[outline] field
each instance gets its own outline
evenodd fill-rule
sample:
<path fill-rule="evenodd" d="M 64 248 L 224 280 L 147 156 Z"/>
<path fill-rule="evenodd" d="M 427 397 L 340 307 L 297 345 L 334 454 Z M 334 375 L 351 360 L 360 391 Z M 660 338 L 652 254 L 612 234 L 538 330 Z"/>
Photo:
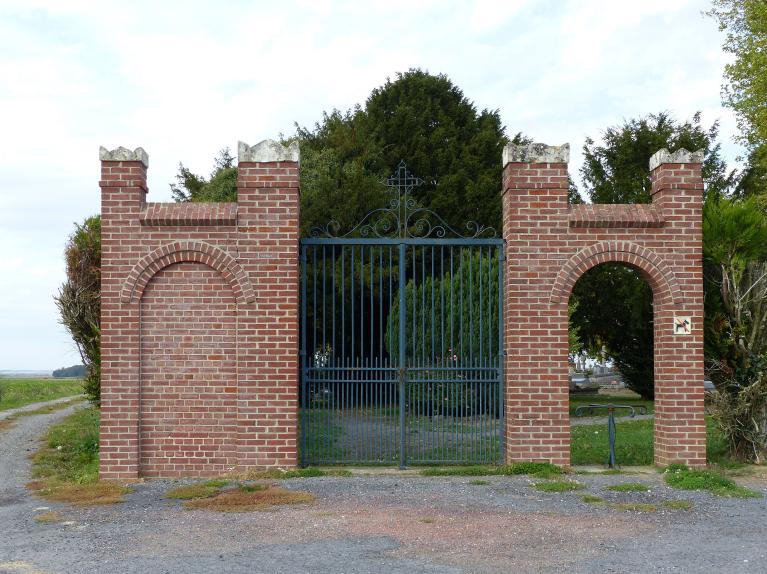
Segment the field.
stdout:
<path fill-rule="evenodd" d="M 9 379 L 0 378 L 0 411 L 16 408 L 33 403 L 53 400 L 58 398 L 77 395 L 82 393 L 82 381 L 78 379 Z"/>

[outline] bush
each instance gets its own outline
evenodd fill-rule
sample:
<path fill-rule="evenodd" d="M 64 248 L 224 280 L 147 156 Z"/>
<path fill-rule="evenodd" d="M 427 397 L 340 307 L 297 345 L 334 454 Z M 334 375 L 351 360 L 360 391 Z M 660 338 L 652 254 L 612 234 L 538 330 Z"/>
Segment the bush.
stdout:
<path fill-rule="evenodd" d="M 76 230 L 69 238 L 65 247 L 66 272 L 67 278 L 54 299 L 60 313 L 60 320 L 72 337 L 85 366 L 84 391 L 92 403 L 97 404 L 100 400 L 100 295 L 101 263 L 101 216 L 94 216 L 86 219 L 82 225 L 76 224 Z"/>

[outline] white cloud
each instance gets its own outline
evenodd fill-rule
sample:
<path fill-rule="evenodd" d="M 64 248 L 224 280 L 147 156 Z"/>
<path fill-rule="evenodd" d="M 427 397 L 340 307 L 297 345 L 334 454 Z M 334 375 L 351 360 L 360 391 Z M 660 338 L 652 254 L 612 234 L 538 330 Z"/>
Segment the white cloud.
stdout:
<path fill-rule="evenodd" d="M 293 124 L 312 125 L 324 110 L 351 108 L 395 73 L 416 66 L 449 76 L 479 108 L 499 109 L 511 135 L 519 130 L 547 143 L 572 143 L 571 172 L 577 176 L 583 140 L 626 118 L 667 109 L 683 120 L 702 109 L 706 123 L 721 118 L 725 154 L 732 160 L 739 150 L 729 139 L 736 127 L 731 114 L 720 107 L 719 88 L 726 56 L 717 48 L 722 41 L 714 22 L 701 16 L 708 2 L 657 0 L 642 1 L 572 0 L 541 3 L 528 0 L 418 1 L 369 2 L 321 0 L 269 2 L 137 1 L 128 5 L 112 1 L 0 0 L 0 164 L 0 237 L 6 257 L 0 281 L 0 368 L 57 367 L 77 359 L 58 321 L 51 297 L 64 276 L 61 250 L 73 223 L 99 210 L 97 146 L 143 146 L 150 155 L 150 199 L 167 201 L 179 160 L 195 171 L 207 174 L 219 148 L 293 132 Z"/>

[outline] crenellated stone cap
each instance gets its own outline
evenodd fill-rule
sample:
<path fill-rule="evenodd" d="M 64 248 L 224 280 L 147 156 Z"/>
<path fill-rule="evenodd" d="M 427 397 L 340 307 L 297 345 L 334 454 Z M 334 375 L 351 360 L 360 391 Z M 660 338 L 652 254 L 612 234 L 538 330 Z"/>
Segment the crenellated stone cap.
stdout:
<path fill-rule="evenodd" d="M 570 152 L 570 146 L 566 143 L 560 146 L 551 146 L 541 143 L 532 143 L 530 144 L 509 144 L 504 148 L 502 158 L 503 166 L 509 163 L 568 163 Z"/>
<path fill-rule="evenodd" d="M 148 167 L 148 155 L 143 148 L 139 147 L 132 151 L 121 146 L 113 150 L 109 150 L 101 145 L 99 152 L 99 157 L 101 161 L 139 161 L 146 167 Z"/>
<path fill-rule="evenodd" d="M 274 162 L 285 161 L 300 162 L 300 151 L 298 142 L 294 142 L 286 146 L 274 140 L 267 139 L 253 146 L 249 146 L 246 142 L 238 141 L 238 162 Z"/>
<path fill-rule="evenodd" d="M 662 164 L 702 163 L 704 158 L 704 149 L 691 152 L 683 148 L 678 149 L 675 153 L 671 153 L 668 149 L 664 148 L 655 153 L 649 160 L 649 167 L 651 172 Z"/>

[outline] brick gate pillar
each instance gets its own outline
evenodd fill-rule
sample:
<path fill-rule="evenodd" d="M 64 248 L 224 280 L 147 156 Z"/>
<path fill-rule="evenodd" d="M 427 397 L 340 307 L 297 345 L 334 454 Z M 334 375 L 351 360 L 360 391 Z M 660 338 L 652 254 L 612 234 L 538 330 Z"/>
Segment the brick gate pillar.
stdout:
<path fill-rule="evenodd" d="M 121 287 L 133 264 L 140 254 L 139 227 L 139 214 L 146 203 L 148 155 L 141 147 L 132 151 L 121 147 L 111 151 L 102 147 L 100 151 L 101 169 L 101 237 L 102 259 L 101 282 L 101 414 L 100 442 L 101 479 L 136 479 L 139 475 L 139 391 L 140 381 L 139 304 L 121 305 L 120 300 Z"/>
<path fill-rule="evenodd" d="M 654 366 L 655 398 L 654 447 L 656 464 L 682 463 L 691 466 L 706 466 L 706 435 L 704 415 L 703 293 L 702 260 L 702 211 L 704 187 L 702 172 L 703 151 L 689 152 L 683 149 L 672 154 L 663 148 L 650 159 L 652 187 L 652 201 L 662 212 L 665 222 L 667 253 L 663 256 L 673 271 L 678 282 L 680 296 L 675 303 L 668 298 L 654 298 L 654 327 L 655 349 Z"/>
<path fill-rule="evenodd" d="M 242 307 L 238 313 L 238 463 L 243 468 L 292 467 L 297 465 L 299 310 L 299 151 L 297 142 L 287 147 L 268 139 L 252 147 L 240 141 L 238 148 L 238 219 L 238 258 L 253 284 L 256 295 L 256 306 Z"/>
<path fill-rule="evenodd" d="M 507 146 L 503 156 L 503 224 L 507 263 L 505 278 L 506 300 L 506 427 L 505 440 L 507 461 L 545 461 L 560 465 L 570 465 L 567 367 L 568 339 L 567 301 L 556 304 L 549 303 L 550 292 L 559 271 L 566 246 L 569 145 L 557 147 L 535 144 L 530 146 Z"/>
<path fill-rule="evenodd" d="M 702 184 L 701 170 L 702 152 L 661 150 L 651 158 L 652 205 L 594 205 L 568 206 L 567 146 L 556 147 L 534 144 L 527 146 L 509 145 L 504 152 L 503 201 L 504 237 L 507 243 L 506 290 L 506 452 L 508 461 L 547 461 L 564 466 L 570 463 L 570 433 L 568 409 L 568 300 L 576 280 L 592 267 L 609 262 L 620 262 L 640 271 L 653 289 L 655 406 L 654 461 L 658 464 L 682 463 L 692 466 L 706 465 L 706 440 L 703 403 Z"/>

